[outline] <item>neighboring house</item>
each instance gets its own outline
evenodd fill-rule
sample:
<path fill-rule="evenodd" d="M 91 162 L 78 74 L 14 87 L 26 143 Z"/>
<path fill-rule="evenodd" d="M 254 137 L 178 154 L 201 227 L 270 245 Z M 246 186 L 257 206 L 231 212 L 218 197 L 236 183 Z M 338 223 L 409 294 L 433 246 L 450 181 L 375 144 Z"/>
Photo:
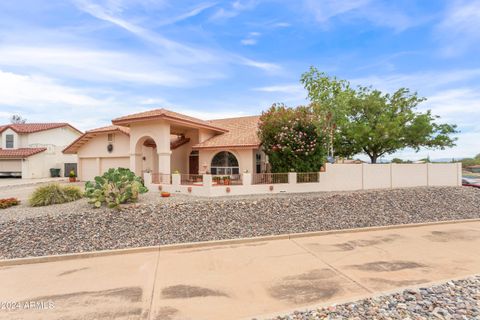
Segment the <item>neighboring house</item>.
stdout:
<path fill-rule="evenodd" d="M 111 168 L 128 167 L 139 176 L 144 172 L 151 172 L 169 174 L 175 171 L 185 174 L 197 174 L 210 173 L 216 175 L 235 175 L 243 172 L 258 173 L 265 171 L 265 155 L 260 149 L 260 142 L 257 135 L 259 116 L 232 118 L 206 121 L 164 109 L 158 109 L 130 115 L 112 120 L 112 126 L 89 130 L 63 150 L 65 154 L 78 154 L 79 176 L 80 180 L 90 180 Z"/>
<path fill-rule="evenodd" d="M 74 155 L 66 155 L 62 153 L 62 150 L 73 141 L 79 137 L 83 133 L 66 123 L 27 123 L 23 124 L 14 124 L 0 125 L 0 176 L 10 176 L 26 178 L 39 178 L 50 177 L 50 168 L 56 168 L 61 169 L 61 174 L 67 176 L 71 169 L 76 170 L 77 157 Z"/>

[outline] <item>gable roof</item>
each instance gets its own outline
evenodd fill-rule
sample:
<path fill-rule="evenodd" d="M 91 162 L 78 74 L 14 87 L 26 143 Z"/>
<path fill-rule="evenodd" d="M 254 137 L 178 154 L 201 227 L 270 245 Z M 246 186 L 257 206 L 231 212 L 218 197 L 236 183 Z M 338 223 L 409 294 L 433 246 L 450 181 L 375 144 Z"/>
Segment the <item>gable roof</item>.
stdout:
<path fill-rule="evenodd" d="M 249 116 L 243 117 L 212 120 L 208 122 L 228 129 L 228 132 L 214 136 L 204 141 L 193 146 L 194 149 L 225 148 L 255 148 L 260 146 L 260 140 L 257 135 L 258 127 L 260 116 Z"/>
<path fill-rule="evenodd" d="M 133 114 L 125 116 L 120 117 L 112 120 L 113 125 L 119 125 L 128 126 L 132 123 L 142 121 L 148 121 L 152 120 L 163 119 L 167 120 L 181 124 L 188 125 L 196 127 L 209 129 L 220 133 L 229 131 L 228 130 L 215 124 L 210 121 L 207 121 L 192 117 L 162 108 Z"/>
<path fill-rule="evenodd" d="M 44 151 L 48 149 L 46 148 L 28 148 L 6 149 L 1 149 L 0 147 L 0 159 L 23 159 Z"/>
<path fill-rule="evenodd" d="M 17 133 L 23 134 L 28 133 L 32 133 L 49 130 L 57 128 L 65 127 L 69 127 L 75 131 L 81 134 L 82 132 L 74 127 L 67 123 L 26 123 L 22 124 L 9 124 L 0 126 L 0 133 L 10 128 Z"/>
<path fill-rule="evenodd" d="M 62 152 L 66 154 L 73 154 L 77 152 L 79 148 L 85 144 L 94 137 L 100 134 L 114 133 L 118 132 L 130 136 L 130 128 L 113 125 L 107 126 L 93 129 L 87 131 L 65 148 Z"/>

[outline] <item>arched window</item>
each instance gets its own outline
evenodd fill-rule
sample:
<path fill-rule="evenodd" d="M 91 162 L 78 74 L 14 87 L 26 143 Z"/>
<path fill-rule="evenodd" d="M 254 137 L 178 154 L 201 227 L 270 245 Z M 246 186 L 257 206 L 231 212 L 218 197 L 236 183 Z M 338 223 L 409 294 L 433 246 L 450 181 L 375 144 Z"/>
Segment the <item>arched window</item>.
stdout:
<path fill-rule="evenodd" d="M 235 156 L 231 153 L 226 151 L 223 151 L 216 154 L 213 158 L 211 164 L 211 174 L 216 175 L 224 175 L 239 174 L 239 165 L 237 160 Z"/>

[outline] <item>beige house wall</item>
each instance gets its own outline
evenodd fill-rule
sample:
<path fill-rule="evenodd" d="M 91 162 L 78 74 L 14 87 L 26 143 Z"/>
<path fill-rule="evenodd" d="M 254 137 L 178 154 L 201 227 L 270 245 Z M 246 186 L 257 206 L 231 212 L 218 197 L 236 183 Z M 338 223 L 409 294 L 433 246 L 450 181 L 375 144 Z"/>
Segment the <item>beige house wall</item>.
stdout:
<path fill-rule="evenodd" d="M 102 174 L 110 168 L 124 167 L 129 168 L 129 136 L 125 134 L 116 132 L 118 133 L 114 133 L 114 138 L 112 143 L 113 147 L 112 152 L 108 152 L 107 147 L 109 143 L 107 133 L 97 135 L 79 149 L 77 154 L 78 156 L 78 178 L 83 181 L 92 180 L 96 176 Z"/>

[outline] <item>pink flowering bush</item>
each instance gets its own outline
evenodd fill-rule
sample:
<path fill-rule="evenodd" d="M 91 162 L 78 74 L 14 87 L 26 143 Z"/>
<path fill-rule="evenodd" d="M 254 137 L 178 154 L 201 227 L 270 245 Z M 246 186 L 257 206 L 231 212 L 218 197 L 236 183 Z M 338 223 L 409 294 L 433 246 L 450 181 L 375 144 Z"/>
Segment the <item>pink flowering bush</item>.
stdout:
<path fill-rule="evenodd" d="M 289 108 L 283 105 L 273 105 L 269 110 L 263 113 L 260 119 L 259 134 L 265 153 L 269 156 L 269 160 L 272 166 L 272 172 L 287 172 L 291 171 L 302 172 L 318 172 L 325 160 L 324 139 L 323 135 L 319 135 L 318 131 L 313 121 L 313 114 L 310 108 L 302 106 L 295 108 Z"/>

